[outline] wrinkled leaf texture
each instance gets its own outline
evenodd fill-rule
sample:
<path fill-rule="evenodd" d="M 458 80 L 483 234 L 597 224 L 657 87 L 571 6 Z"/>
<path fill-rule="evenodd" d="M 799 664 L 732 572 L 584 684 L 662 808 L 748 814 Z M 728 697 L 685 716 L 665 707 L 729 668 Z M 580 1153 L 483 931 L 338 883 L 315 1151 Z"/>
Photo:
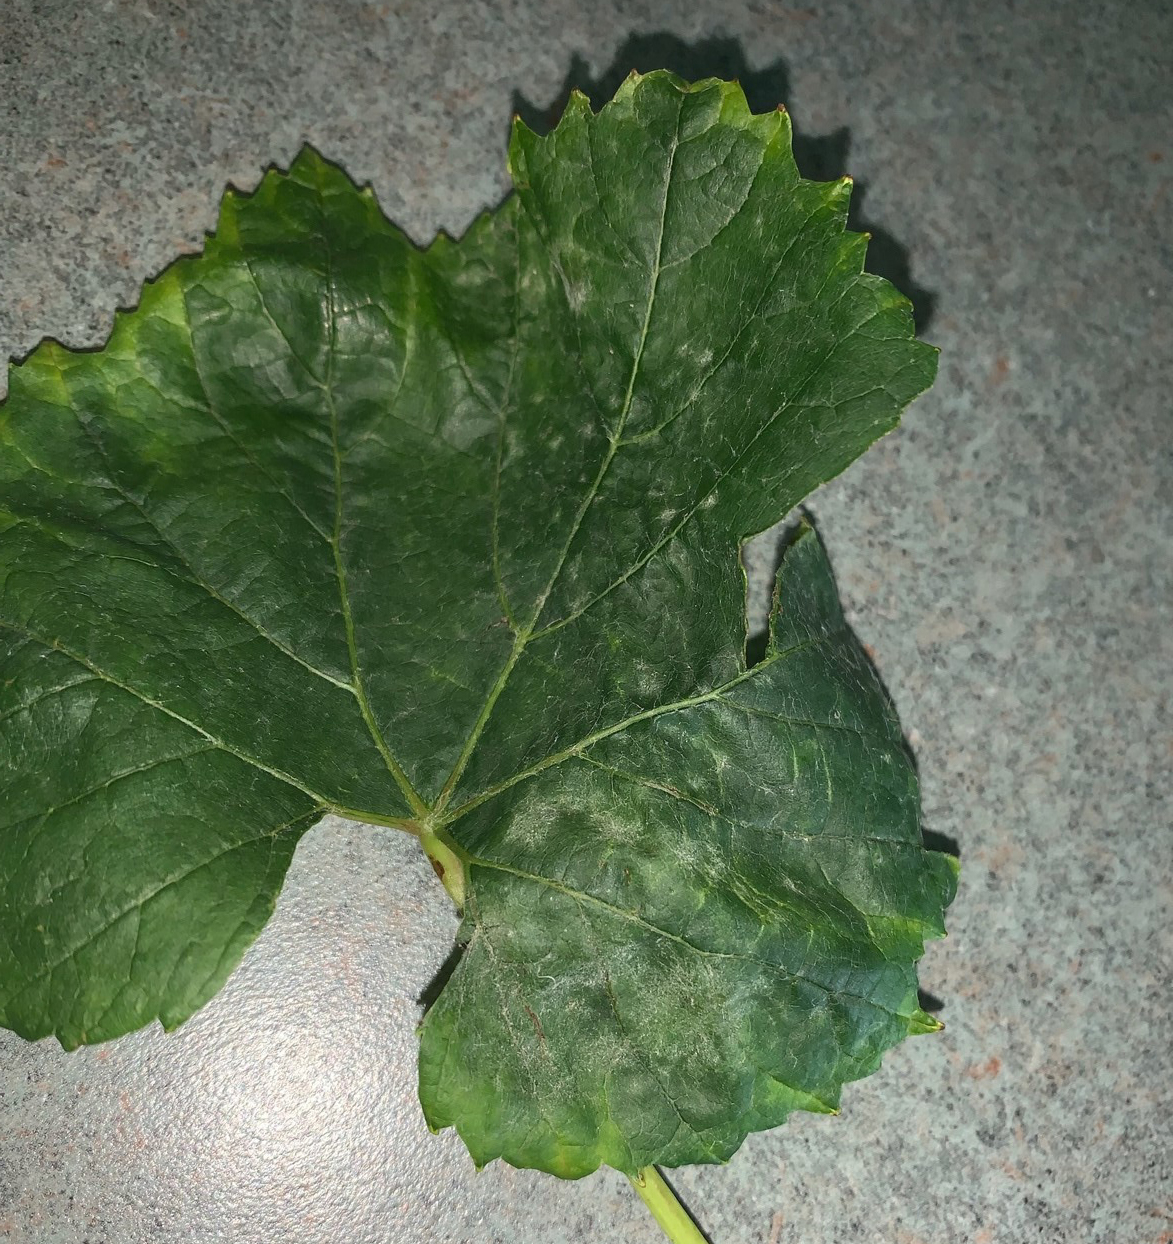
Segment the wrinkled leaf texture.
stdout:
<path fill-rule="evenodd" d="M 0 1022 L 31 1039 L 54 1034 L 66 1048 L 115 1037 L 156 1019 L 173 1029 L 215 993 L 267 919 L 299 837 L 326 812 L 437 834 L 464 868 L 463 958 L 421 1025 L 420 1099 L 431 1126 L 456 1126 L 478 1164 L 496 1157 L 565 1175 L 726 1159 L 750 1130 L 775 1126 L 795 1107 L 825 1112 L 903 1036 L 937 1026 L 917 1008 L 915 965 L 954 891 L 953 861 L 921 849 L 916 783 L 892 709 L 841 617 L 824 552 L 805 530 L 783 560 L 766 659 L 747 669 L 741 544 L 852 462 L 933 379 L 935 352 L 913 340 L 908 303 L 862 267 L 866 239 L 844 231 L 850 184 L 800 181 L 784 112 L 752 116 L 737 85 L 634 75 L 596 117 L 579 95 L 546 139 L 516 124 L 509 152 L 516 193 L 456 241 L 443 236 L 421 251 L 383 217 L 371 195 L 309 149 L 247 196 L 229 190 L 206 250 L 165 270 L 95 353 L 45 343 L 13 371 L 0 425 Z"/>

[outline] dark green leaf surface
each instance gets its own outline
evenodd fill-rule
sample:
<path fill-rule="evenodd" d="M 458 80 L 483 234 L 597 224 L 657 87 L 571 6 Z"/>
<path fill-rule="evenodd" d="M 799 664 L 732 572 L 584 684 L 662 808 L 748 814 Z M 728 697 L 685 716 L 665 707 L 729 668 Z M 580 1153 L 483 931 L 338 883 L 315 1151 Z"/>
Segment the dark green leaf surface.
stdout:
<path fill-rule="evenodd" d="M 885 699 L 842 625 L 823 554 L 809 534 L 788 555 L 769 658 L 747 672 L 739 546 L 852 461 L 933 378 L 935 354 L 912 339 L 908 303 L 861 268 L 865 239 L 843 232 L 849 185 L 800 181 L 784 113 L 752 117 L 737 86 L 634 76 L 596 118 L 578 96 L 548 139 L 516 126 L 510 152 L 517 194 L 462 237 L 417 250 L 342 173 L 309 150 L 246 197 L 230 192 L 205 253 L 166 270 L 96 354 L 45 344 L 12 372 L 0 446 L 0 1022 L 32 1038 L 54 1033 L 65 1046 L 108 1039 L 155 1019 L 178 1025 L 214 993 L 267 918 L 299 835 L 326 811 L 437 836 L 462 863 L 467 952 L 422 1029 L 421 1096 L 430 1122 L 457 1125 L 478 1162 L 497 1156 L 566 1174 L 719 1158 L 796 1106 L 821 1110 L 904 1034 L 927 1026 L 915 1005 L 914 965 L 953 891 L 949 864 L 920 850 L 915 783 Z"/>
<path fill-rule="evenodd" d="M 751 672 L 583 744 L 475 806 L 453 829 L 469 860 L 463 959 L 422 1025 L 421 1095 L 432 1126 L 455 1124 L 478 1161 L 497 1157 L 575 1177 L 606 1163 L 623 1170 L 727 1159 L 749 1131 L 775 1126 L 793 1109 L 834 1111 L 842 1083 L 875 1070 L 882 1052 L 909 1034 L 939 1026 L 918 1008 L 915 964 L 928 937 L 943 936 L 942 913 L 956 882 L 951 858 L 921 850 L 916 784 L 894 714 L 839 610 L 825 554 L 808 530 L 785 556 L 769 653 Z"/>

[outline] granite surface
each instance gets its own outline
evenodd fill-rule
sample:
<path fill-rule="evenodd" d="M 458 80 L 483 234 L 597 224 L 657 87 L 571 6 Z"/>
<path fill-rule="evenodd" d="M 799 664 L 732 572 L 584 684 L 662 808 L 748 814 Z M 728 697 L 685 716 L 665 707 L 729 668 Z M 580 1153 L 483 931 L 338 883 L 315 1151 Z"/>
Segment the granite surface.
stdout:
<path fill-rule="evenodd" d="M 1173 411 L 1173 7 L 1165 3 L 822 3 L 807 9 L 770 3 L 424 3 L 2 0 L 0 13 L 0 356 L 21 355 L 47 334 L 77 346 L 100 343 L 116 308 L 180 251 L 198 248 L 226 181 L 246 187 L 308 140 L 375 188 L 386 211 L 418 239 L 462 228 L 506 189 L 503 153 L 510 112 L 555 116 L 568 79 L 606 89 L 633 66 L 740 76 L 757 107 L 790 106 L 808 175 L 854 174 L 864 190 L 855 218 L 874 231 L 873 264 L 913 295 L 924 334 L 943 348 L 940 380 L 895 433 L 811 501 L 853 621 L 892 691 L 920 765 L 927 828 L 959 846 L 964 872 L 947 942 L 931 946 L 921 977 L 948 1029 L 890 1053 L 880 1074 L 847 1089 L 841 1118 L 805 1117 L 749 1140 L 728 1166 L 683 1170 L 674 1180 L 717 1244 L 1173 1242 L 1173 1013 Z M 304 839 L 275 917 L 223 994 L 173 1037 L 154 1029 L 74 1054 L 0 1033 L 0 1240 L 10 1244 L 398 1244 L 659 1239 L 642 1206 L 613 1172 L 572 1184 L 494 1164 L 478 1176 L 453 1135 L 429 1136 L 415 1100 L 416 999 L 452 946 L 455 916 L 412 839 L 331 819 Z M 750 557 L 760 571 L 772 560 L 768 536 Z"/>

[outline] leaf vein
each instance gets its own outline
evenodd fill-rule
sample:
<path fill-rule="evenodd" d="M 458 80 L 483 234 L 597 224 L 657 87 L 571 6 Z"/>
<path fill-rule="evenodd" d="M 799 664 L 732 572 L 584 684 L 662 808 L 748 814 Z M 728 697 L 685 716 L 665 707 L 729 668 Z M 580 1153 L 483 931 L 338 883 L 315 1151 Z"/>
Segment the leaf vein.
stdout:
<path fill-rule="evenodd" d="M 839 842 L 851 844 L 866 843 L 894 847 L 922 850 L 919 844 L 905 840 L 864 834 L 860 835 L 809 833 L 795 830 L 787 826 L 767 827 L 738 819 L 708 803 L 664 783 L 658 782 L 643 775 L 627 772 L 604 764 L 587 755 L 579 755 L 577 759 L 624 780 L 659 793 L 671 799 L 694 807 L 711 818 L 724 821 L 733 827 L 756 835 L 764 832 L 774 837 L 816 842 Z"/>
<path fill-rule="evenodd" d="M 594 732 L 566 748 L 490 787 L 460 805 L 444 818 L 449 824 L 481 804 L 517 784 L 582 753 L 596 743 L 643 721 L 712 701 L 720 695 L 788 656 L 825 642 L 834 637 L 832 632 L 799 643 L 788 649 L 772 653 L 751 668 L 744 670 L 724 684 L 696 696 L 651 708 L 630 716 L 613 725 Z"/>
<path fill-rule="evenodd" d="M 64 809 L 85 801 L 126 779 L 161 767 L 174 762 L 205 754 L 210 751 L 219 750 L 213 742 L 205 746 L 156 758 L 148 762 L 115 772 L 104 781 L 96 784 L 62 802 L 20 820 L 0 825 L 0 829 L 10 829 L 24 820 L 36 819 L 39 827 Z"/>
<path fill-rule="evenodd" d="M 728 468 L 718 474 L 703 494 L 686 511 L 679 521 L 626 571 L 585 603 L 564 617 L 552 623 L 536 634 L 535 638 L 541 638 L 575 621 L 648 565 L 660 551 L 676 538 L 723 482 L 739 467 L 746 456 L 784 413 L 795 405 L 838 349 L 850 341 L 852 333 L 835 342 L 799 385 L 797 391 L 775 410 L 736 455 Z"/>
<path fill-rule="evenodd" d="M 659 232 L 653 269 L 649 275 L 647 304 L 619 419 L 593 483 L 578 508 L 556 564 L 525 628 L 517 634 L 510 655 L 493 686 L 434 807 L 438 813 L 446 806 L 510 676 L 533 634 L 546 603 L 566 563 L 571 547 L 613 461 L 631 407 L 635 384 L 647 337 L 660 273 L 660 258 L 676 151 L 679 145 L 680 112 L 678 111 L 676 131 L 670 149 L 659 222 Z"/>
<path fill-rule="evenodd" d="M 624 920 L 637 925 L 653 935 L 676 943 L 697 954 L 710 958 L 727 959 L 759 966 L 778 973 L 796 981 L 802 981 L 824 992 L 833 998 L 850 998 L 891 1016 L 900 1018 L 899 1013 L 864 995 L 837 988 L 776 962 L 736 951 L 717 951 L 698 945 L 681 935 L 662 928 L 638 913 L 617 906 L 597 896 L 581 891 L 542 875 L 470 854 L 467 863 L 503 873 L 550 888 L 578 902 L 593 904 Z"/>
<path fill-rule="evenodd" d="M 323 809 L 331 806 L 329 800 L 304 785 L 290 774 L 269 766 L 217 737 L 201 726 L 105 671 L 86 657 L 66 647 L 59 641 L 46 637 L 26 626 L 0 618 L 0 626 L 33 640 L 45 648 L 59 652 L 88 670 L 96 677 L 128 694 L 145 705 L 184 725 L 226 753 L 262 772 L 298 790 L 309 797 Z"/>
<path fill-rule="evenodd" d="M 193 332 L 191 311 L 187 301 L 187 290 L 182 290 L 189 350 L 191 355 L 193 373 L 204 399 L 203 413 L 207 414 L 231 443 L 235 445 L 248 460 L 252 467 L 272 485 L 277 494 L 283 498 L 317 535 L 324 539 L 328 539 L 327 533 L 320 527 L 256 456 L 236 434 L 226 419 L 217 411 L 201 369 Z M 139 368 L 139 373 L 148 384 L 154 387 Z"/>
<path fill-rule="evenodd" d="M 124 560 L 163 574 L 203 592 L 242 621 L 263 640 L 315 676 L 353 695 L 354 688 L 348 683 L 315 666 L 282 641 L 267 631 L 263 626 L 201 578 L 172 541 L 161 531 L 148 514 L 110 475 L 107 463 L 107 477 L 111 485 L 123 500 L 139 512 L 164 545 L 168 547 L 187 574 L 183 574 L 147 556 L 132 557 L 125 554 L 101 554 L 97 550 L 73 543 L 63 533 L 65 525 L 51 523 L 38 514 L 12 509 L 21 522 L 33 527 L 75 552 L 82 548 L 88 556 Z M 140 554 L 149 552 L 133 540 L 124 540 L 110 532 L 115 538 Z"/>
<path fill-rule="evenodd" d="M 329 337 L 326 375 L 321 387 L 328 410 L 333 467 L 335 510 L 331 544 L 356 698 L 365 724 L 390 773 L 413 812 L 417 815 L 426 814 L 426 806 L 391 750 L 375 719 L 367 697 L 359 663 L 356 634 L 341 544 L 344 511 L 342 458 L 340 449 L 338 413 L 333 393 L 333 363 L 337 348 L 337 327 L 336 294 L 324 204 L 321 197 L 324 192 L 319 184 L 319 210 L 322 218 L 321 239 L 327 262 L 326 281 L 328 296 L 326 300 Z"/>
<path fill-rule="evenodd" d="M 65 693 L 73 688 L 83 686 L 92 682 L 99 681 L 93 676 L 79 678 L 72 682 L 56 687 L 45 689 L 27 701 L 17 704 L 0 715 L 0 724 L 31 709 L 43 701 Z"/>

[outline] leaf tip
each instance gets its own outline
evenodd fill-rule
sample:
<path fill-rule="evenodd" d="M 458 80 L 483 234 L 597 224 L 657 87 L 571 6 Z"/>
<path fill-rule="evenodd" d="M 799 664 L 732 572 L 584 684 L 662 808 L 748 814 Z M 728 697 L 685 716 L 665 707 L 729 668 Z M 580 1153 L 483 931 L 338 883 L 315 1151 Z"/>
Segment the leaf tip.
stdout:
<path fill-rule="evenodd" d="M 925 1035 L 939 1032 L 944 1030 L 945 1026 L 944 1022 L 927 1013 L 922 1009 L 918 1008 L 908 1019 L 909 1035 Z"/>

